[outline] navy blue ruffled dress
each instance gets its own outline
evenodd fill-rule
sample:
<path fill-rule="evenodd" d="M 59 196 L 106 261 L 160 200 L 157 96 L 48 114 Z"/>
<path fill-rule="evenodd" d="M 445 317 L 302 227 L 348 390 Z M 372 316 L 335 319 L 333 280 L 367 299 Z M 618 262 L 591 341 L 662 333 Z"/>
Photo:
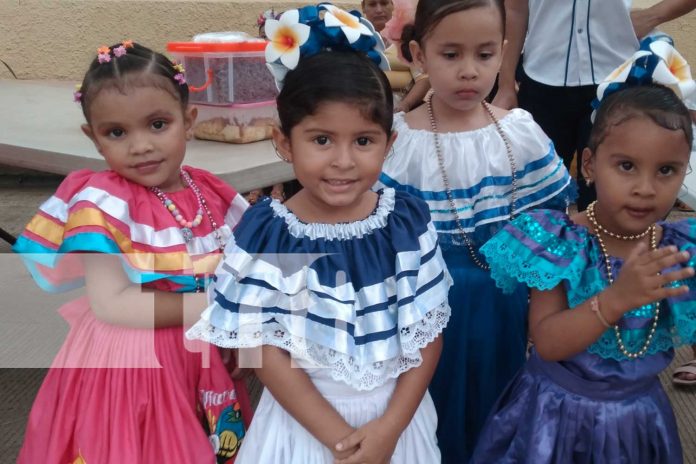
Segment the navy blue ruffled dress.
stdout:
<path fill-rule="evenodd" d="M 271 345 L 287 351 L 305 372 L 325 399 L 355 428 L 383 415 L 401 374 L 422 364 L 421 349 L 438 337 L 449 320 L 448 292 L 452 282 L 438 246 L 438 238 L 426 204 L 408 194 L 384 188 L 374 212 L 364 220 L 339 224 L 304 223 L 277 201 L 265 200 L 247 210 L 225 251 L 226 257 L 216 272 L 211 305 L 187 334 L 224 347 L 239 348 Z M 335 462 L 332 453 L 285 411 L 268 390 L 264 390 L 236 463 L 329 464 Z M 414 416 L 397 443 L 392 462 L 402 464 L 438 463 L 441 459 L 435 434 L 437 419 L 431 396 L 426 393 Z"/>

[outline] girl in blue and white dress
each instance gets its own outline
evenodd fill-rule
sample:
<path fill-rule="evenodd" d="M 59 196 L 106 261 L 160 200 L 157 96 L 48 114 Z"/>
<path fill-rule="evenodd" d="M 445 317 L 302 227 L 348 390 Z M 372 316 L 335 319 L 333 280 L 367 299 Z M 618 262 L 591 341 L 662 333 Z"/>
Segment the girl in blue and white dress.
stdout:
<path fill-rule="evenodd" d="M 527 112 L 520 109 L 508 111 L 488 105 L 483 99 L 490 93 L 500 66 L 504 44 L 504 9 L 502 0 L 435 0 L 418 2 L 414 26 L 404 28 L 402 48 L 430 77 L 432 92 L 421 107 L 411 112 L 395 114 L 394 130 L 400 134 L 394 145 L 395 155 L 386 160 L 378 186 L 412 193 L 428 203 L 448 267 L 454 281 L 450 295 L 452 318 L 445 332 L 443 354 L 430 388 L 439 416 L 438 437 L 444 463 L 466 463 L 477 440 L 478 433 L 496 399 L 524 362 L 527 339 L 527 288 L 521 285 L 510 295 L 503 294 L 496 286 L 477 249 L 512 217 L 526 210 L 542 207 L 565 210 L 574 193 L 572 182 L 550 140 Z"/>
<path fill-rule="evenodd" d="M 331 50 L 312 54 L 301 48 L 299 64 L 285 75 L 277 102 L 281 123 L 273 136 L 280 156 L 291 164 L 303 189 L 284 204 L 274 200 L 263 200 L 246 212 L 226 249 L 226 259 L 217 270 L 212 303 L 188 334 L 225 347 L 260 348 L 261 360 L 255 371 L 266 386 L 236 463 L 436 463 L 441 461 L 435 435 L 437 417 L 427 389 L 441 350 L 441 333 L 449 318 L 448 293 L 450 281 L 426 203 L 389 187 L 377 192 L 371 191 L 396 135 L 392 130 L 392 98 L 386 76 L 369 57 L 353 51 L 373 35 L 363 21 L 359 41 L 342 40 L 347 52 L 332 42 Z M 309 41 L 318 46 L 344 32 L 330 25 L 329 17 L 346 19 L 347 13 L 325 4 L 286 12 L 279 20 L 290 31 L 309 24 Z M 272 42 L 279 28 L 268 19 L 267 32 Z M 367 55 L 380 60 L 381 53 Z"/>
<path fill-rule="evenodd" d="M 582 162 L 585 178 L 596 185 L 597 199 L 585 212 L 570 215 L 542 209 L 516 218 L 481 248 L 499 285 L 508 290 L 523 282 L 531 286 L 530 331 L 535 345 L 526 365 L 504 392 L 485 426 L 472 463 L 525 462 L 539 464 L 583 463 L 680 464 L 683 460 L 675 416 L 657 375 L 674 359 L 674 346 L 696 342 L 696 281 L 693 267 L 696 260 L 696 221 L 692 218 L 672 223 L 661 220 L 670 212 L 687 172 L 693 135 L 689 112 L 674 91 L 696 91 L 685 61 L 664 41 L 639 52 L 597 88 L 602 99 Z M 653 78 L 670 86 L 654 85 Z"/>

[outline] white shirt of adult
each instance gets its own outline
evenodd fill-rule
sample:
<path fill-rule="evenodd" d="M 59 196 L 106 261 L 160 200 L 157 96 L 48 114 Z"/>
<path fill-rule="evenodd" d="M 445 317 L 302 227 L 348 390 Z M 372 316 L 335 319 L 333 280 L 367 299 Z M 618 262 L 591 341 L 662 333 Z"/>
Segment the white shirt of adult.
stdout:
<path fill-rule="evenodd" d="M 547 85 L 572 87 L 586 85 L 595 85 L 633 54 L 639 46 L 630 15 L 632 0 L 529 0 L 529 20 L 524 48 L 524 57 L 523 64 L 526 74 L 532 79 Z"/>

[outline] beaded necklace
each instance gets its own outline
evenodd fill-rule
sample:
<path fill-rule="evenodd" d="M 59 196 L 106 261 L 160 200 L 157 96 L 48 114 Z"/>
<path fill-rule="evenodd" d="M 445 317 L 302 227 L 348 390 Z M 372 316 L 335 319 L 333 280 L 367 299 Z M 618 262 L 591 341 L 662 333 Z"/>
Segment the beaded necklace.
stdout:
<path fill-rule="evenodd" d="M 652 251 L 657 249 L 656 228 L 656 224 L 653 224 L 640 234 L 632 235 L 623 235 L 612 233 L 599 224 L 594 213 L 595 201 L 588 206 L 586 213 L 588 219 L 593 227 L 601 248 L 607 271 L 607 277 L 609 285 L 613 285 L 612 269 L 608 251 L 602 237 L 602 233 L 621 240 L 631 241 L 645 237 L 649 232 Z M 622 338 L 618 324 L 613 325 L 614 332 L 620 352 L 630 359 L 635 359 L 646 354 L 649 347 L 653 339 L 658 323 L 660 311 L 660 302 L 656 301 L 654 305 L 655 309 L 651 327 L 646 340 L 640 350 L 636 352 L 629 352 L 626 348 Z"/>
<path fill-rule="evenodd" d="M 181 167 L 180 172 L 181 179 L 184 181 L 185 186 L 191 189 L 198 203 L 198 208 L 196 216 L 191 220 L 186 220 L 174 202 L 159 187 L 150 187 L 150 191 L 154 193 L 178 223 L 185 243 L 188 244 L 193 238 L 193 234 L 192 229 L 201 224 L 204 212 L 209 220 L 220 252 L 224 250 L 224 242 L 217 223 L 214 218 L 203 196 L 198 187 L 188 173 Z M 196 292 L 201 292 L 205 289 L 198 276 L 194 274 Z"/>
<path fill-rule="evenodd" d="M 432 97 L 434 93 L 432 90 L 426 95 L 425 101 L 432 131 L 434 136 L 436 152 L 440 171 L 443 181 L 447 198 L 451 211 L 454 216 L 456 225 L 463 238 L 473 262 L 479 267 L 484 270 L 490 270 L 490 267 L 479 258 L 475 249 L 463 226 L 457 210 L 449 183 L 449 179 L 446 172 L 438 130 L 432 107 Z M 517 191 L 516 166 L 509 139 L 502 129 L 499 121 L 495 116 L 490 106 L 486 101 L 482 101 L 482 105 L 494 124 L 496 130 L 500 136 L 504 143 L 511 171 L 511 180 L 512 188 L 510 196 L 510 211 L 509 220 L 513 219 L 514 214 Z"/>

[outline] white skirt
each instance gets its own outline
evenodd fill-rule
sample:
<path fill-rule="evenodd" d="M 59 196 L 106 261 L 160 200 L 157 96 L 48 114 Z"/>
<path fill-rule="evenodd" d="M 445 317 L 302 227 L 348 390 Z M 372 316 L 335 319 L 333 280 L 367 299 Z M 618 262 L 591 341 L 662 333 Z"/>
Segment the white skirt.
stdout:
<path fill-rule="evenodd" d="M 285 411 L 268 390 L 264 389 L 260 401 L 236 459 L 236 464 L 332 464 L 334 460 L 332 453 L 291 416 Z M 370 391 L 358 391 L 347 385 L 332 379 L 328 369 L 307 369 L 306 371 L 318 389 L 327 400 L 352 427 L 359 427 L 383 414 L 396 385 L 396 379 L 391 379 L 385 384 Z M 410 423 L 400 437 L 391 460 L 395 464 L 435 464 L 441 461 L 435 433 L 437 424 L 437 417 L 433 402 L 427 391 L 422 401 Z"/>

